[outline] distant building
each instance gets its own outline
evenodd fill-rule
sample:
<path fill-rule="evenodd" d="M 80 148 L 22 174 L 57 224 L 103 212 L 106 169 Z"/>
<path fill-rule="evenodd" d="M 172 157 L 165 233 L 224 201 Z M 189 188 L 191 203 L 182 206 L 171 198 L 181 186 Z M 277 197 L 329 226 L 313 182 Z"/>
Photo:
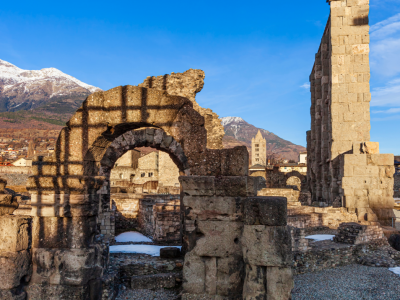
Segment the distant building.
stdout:
<path fill-rule="evenodd" d="M 12 163 L 12 165 L 20 167 L 32 167 L 32 159 L 24 158 L 20 158 L 18 159 Z"/>
<path fill-rule="evenodd" d="M 279 171 L 282 172 L 286 173 L 288 172 L 297 171 L 301 173 L 306 173 L 307 171 L 307 165 L 302 164 L 290 163 L 284 163 L 278 165 L 279 167 Z"/>
<path fill-rule="evenodd" d="M 111 171 L 110 178 L 112 186 L 118 185 L 118 182 L 125 181 L 136 184 L 143 184 L 150 181 L 157 181 L 159 187 L 178 187 L 180 186 L 178 178 L 179 176 L 179 169 L 167 153 L 160 151 L 153 151 L 141 157 L 141 152 L 135 150 L 131 150 L 118 159 L 114 167 Z"/>
<path fill-rule="evenodd" d="M 300 152 L 299 155 L 299 164 L 307 164 L 307 152 Z"/>
<path fill-rule="evenodd" d="M 258 165 L 258 164 L 264 166 L 266 165 L 266 140 L 262 135 L 259 129 L 258 132 L 254 138 L 252 138 L 252 153 L 251 166 Z"/>

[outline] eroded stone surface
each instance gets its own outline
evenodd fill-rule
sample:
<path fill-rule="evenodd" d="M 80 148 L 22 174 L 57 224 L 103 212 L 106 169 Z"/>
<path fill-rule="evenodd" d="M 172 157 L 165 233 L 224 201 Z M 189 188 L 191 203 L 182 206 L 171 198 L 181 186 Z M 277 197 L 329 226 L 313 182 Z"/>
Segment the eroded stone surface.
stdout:
<path fill-rule="evenodd" d="M 16 288 L 21 284 L 21 279 L 25 277 L 29 277 L 31 273 L 31 257 L 29 251 L 25 250 L 18 252 L 0 252 L 0 290 L 4 290 Z"/>
<path fill-rule="evenodd" d="M 0 252 L 16 252 L 24 250 L 28 250 L 31 246 L 31 218 L 26 216 L 17 216 L 9 215 L 0 217 Z"/>
<path fill-rule="evenodd" d="M 217 114 L 210 109 L 200 107 L 195 98 L 196 94 L 201 91 L 204 85 L 204 80 L 205 76 L 204 71 L 200 70 L 191 69 L 181 73 L 173 73 L 162 76 L 154 76 L 146 78 L 144 82 L 138 86 L 142 87 L 166 90 L 171 95 L 175 95 L 188 98 L 193 104 L 193 108 L 203 116 L 205 121 L 205 127 L 207 131 L 207 147 L 210 149 L 223 149 L 222 140 L 224 133 L 224 129 Z"/>

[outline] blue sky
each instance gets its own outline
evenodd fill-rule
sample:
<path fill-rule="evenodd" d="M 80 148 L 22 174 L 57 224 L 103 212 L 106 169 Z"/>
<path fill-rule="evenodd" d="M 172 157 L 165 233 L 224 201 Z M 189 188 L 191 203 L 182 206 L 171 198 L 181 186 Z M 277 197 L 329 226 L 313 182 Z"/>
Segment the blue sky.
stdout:
<path fill-rule="evenodd" d="M 2 3 L 0 10 L 0 58 L 25 69 L 39 69 L 47 67 L 54 67 L 87 83 L 106 89 L 121 85 L 141 83 L 147 76 L 179 72 L 192 68 L 202 69 L 206 72 L 205 86 L 196 98 L 201 106 L 210 108 L 222 117 L 229 116 L 239 116 L 258 127 L 264 128 L 292 142 L 305 146 L 305 133 L 310 127 L 310 94 L 306 85 L 329 13 L 329 7 L 325 0 L 301 1 L 205 1 L 113 1 L 70 1 L 66 2 L 44 1 L 23 1 Z M 394 134 L 400 118 L 400 0 L 370 0 L 371 48 L 371 85 L 373 96 L 371 104 L 371 140 L 380 142 L 382 153 L 400 154 L 400 139 Z"/>

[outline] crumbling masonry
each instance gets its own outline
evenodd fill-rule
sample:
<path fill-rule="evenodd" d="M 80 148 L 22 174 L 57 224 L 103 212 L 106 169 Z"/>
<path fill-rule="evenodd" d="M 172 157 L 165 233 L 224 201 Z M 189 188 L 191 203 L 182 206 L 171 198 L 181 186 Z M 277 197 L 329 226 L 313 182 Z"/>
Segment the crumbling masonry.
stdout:
<path fill-rule="evenodd" d="M 371 98 L 369 82 L 370 78 L 369 57 L 369 27 L 368 23 L 369 5 L 369 0 L 330 0 L 330 16 L 318 51 L 310 78 L 311 86 L 311 131 L 307 131 L 308 176 L 313 202 L 323 205 L 345 206 L 348 210 L 357 212 L 359 221 L 374 223 L 378 221 L 383 225 L 389 225 L 393 214 L 393 177 L 394 169 L 393 164 L 394 158 L 392 154 L 379 154 L 379 143 L 370 142 L 370 102 Z"/>
<path fill-rule="evenodd" d="M 289 299 L 293 285 L 291 267 L 291 243 L 287 223 L 286 199 L 278 197 L 257 197 L 257 191 L 266 185 L 262 178 L 248 176 L 249 157 L 245 146 L 231 149 L 218 149 L 221 135 L 212 129 L 213 114 L 194 109 L 194 97 L 203 85 L 204 73 L 198 70 L 190 70 L 184 73 L 148 78 L 143 87 L 123 86 L 90 95 L 61 131 L 53 157 L 37 157 L 33 164 L 33 175 L 29 178 L 27 188 L 31 194 L 31 216 L 9 216 L 6 210 L 0 214 L 0 265 L 1 273 L 0 294 L 12 299 L 46 300 L 51 299 L 102 299 L 103 275 L 108 265 L 108 247 L 99 234 L 100 221 L 110 210 L 110 173 L 116 161 L 126 152 L 138 147 L 152 147 L 168 153 L 180 170 L 182 224 L 185 259 L 183 270 L 183 299 Z M 193 83 L 190 78 L 193 74 L 200 74 Z"/>

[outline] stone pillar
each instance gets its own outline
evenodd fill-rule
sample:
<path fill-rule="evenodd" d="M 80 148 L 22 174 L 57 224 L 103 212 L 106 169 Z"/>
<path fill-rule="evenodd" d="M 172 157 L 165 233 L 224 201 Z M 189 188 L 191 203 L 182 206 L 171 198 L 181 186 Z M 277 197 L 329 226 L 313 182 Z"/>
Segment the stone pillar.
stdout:
<path fill-rule="evenodd" d="M 368 23 L 369 5 L 369 0 L 330 0 L 330 17 L 327 23 L 310 77 L 311 89 L 311 132 L 307 140 L 308 146 L 309 167 L 308 176 L 311 181 L 310 185 L 313 201 L 319 204 L 324 204 L 347 207 L 349 211 L 356 212 L 360 222 L 380 222 L 386 225 L 390 224 L 390 220 L 394 203 L 392 193 L 389 189 L 393 184 L 393 155 L 379 154 L 378 143 L 370 142 L 370 106 L 371 96 L 369 82 L 370 78 L 369 57 L 369 27 Z"/>
<path fill-rule="evenodd" d="M 239 176 L 181 176 L 180 180 L 183 190 L 181 205 L 184 213 L 183 222 L 183 250 L 185 254 L 185 259 L 183 271 L 183 294 L 182 299 L 255 299 L 249 291 L 254 286 L 264 285 L 261 299 L 289 299 L 292 284 L 291 273 L 287 260 L 291 253 L 290 237 L 286 224 L 286 199 L 277 197 L 255 197 L 256 193 L 264 185 L 261 177 Z M 278 256 L 271 261 L 254 261 L 254 256 L 259 254 L 266 255 L 274 254 Z M 264 275 L 257 278 L 257 270 L 261 270 Z M 263 205 L 268 199 L 272 199 L 269 204 Z"/>
<path fill-rule="evenodd" d="M 0 299 L 19 300 L 26 299 L 26 294 L 23 290 L 24 287 L 30 279 L 32 271 L 31 256 L 31 218 L 26 216 L 4 215 L 0 217 Z"/>
<path fill-rule="evenodd" d="M 29 178 L 28 185 L 31 195 L 33 224 L 32 229 L 32 254 L 33 272 L 27 291 L 29 299 L 62 299 L 66 298 L 79 300 L 88 299 L 101 299 L 101 276 L 108 260 L 108 247 L 101 244 L 96 243 L 95 238 L 99 208 L 99 196 L 96 192 L 103 182 L 94 178 L 59 176 L 52 177 L 48 180 L 49 176 L 34 176 Z M 59 190 L 45 186 L 49 183 L 59 182 Z"/>
<path fill-rule="evenodd" d="M 291 238 L 287 223 L 287 202 L 285 198 L 279 197 L 251 197 L 244 200 L 244 222 L 243 235 L 241 241 L 242 248 L 245 265 L 245 278 L 243 290 L 243 299 L 248 300 L 263 299 L 267 300 L 274 299 L 290 299 L 293 286 L 293 282 L 291 266 Z"/>

